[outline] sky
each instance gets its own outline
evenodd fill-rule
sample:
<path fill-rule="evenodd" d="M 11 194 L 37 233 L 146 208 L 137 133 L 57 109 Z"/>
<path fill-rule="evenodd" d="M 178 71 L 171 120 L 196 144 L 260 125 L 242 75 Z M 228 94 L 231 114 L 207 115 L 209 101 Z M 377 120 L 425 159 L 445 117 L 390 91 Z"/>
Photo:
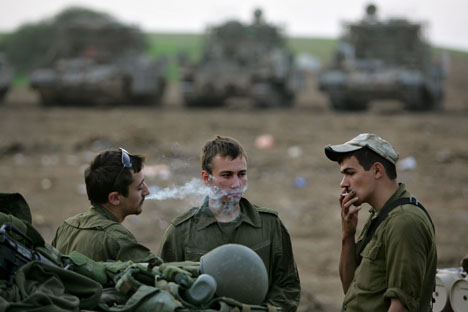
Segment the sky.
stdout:
<path fill-rule="evenodd" d="M 282 27 L 286 34 L 292 36 L 323 37 L 336 38 L 341 32 L 343 22 L 353 21 L 362 18 L 366 5 L 371 2 L 364 0 L 254 0 L 0 0 L 0 32 L 10 32 L 26 22 L 36 22 L 53 16 L 69 6 L 81 6 L 109 13 L 121 21 L 139 26 L 142 30 L 150 32 L 181 32 L 202 33 L 209 25 L 215 25 L 230 19 L 248 22 L 252 20 L 252 13 L 255 8 L 261 8 L 267 21 Z M 468 0 L 377 0 L 372 2 L 377 5 L 380 18 L 401 17 L 426 24 L 425 36 L 432 44 L 448 48 L 460 49 L 468 51 Z"/>

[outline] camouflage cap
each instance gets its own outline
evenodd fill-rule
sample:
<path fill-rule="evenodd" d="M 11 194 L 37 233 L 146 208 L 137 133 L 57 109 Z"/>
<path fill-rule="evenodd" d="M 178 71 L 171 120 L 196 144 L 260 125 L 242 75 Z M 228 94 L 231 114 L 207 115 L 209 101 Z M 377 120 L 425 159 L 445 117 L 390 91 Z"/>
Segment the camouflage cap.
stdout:
<path fill-rule="evenodd" d="M 367 147 L 395 165 L 398 160 L 399 156 L 395 150 L 387 141 L 376 135 L 368 133 L 359 134 L 359 135 L 343 144 L 335 145 L 329 145 L 325 147 L 325 153 L 328 158 L 333 161 L 337 161 L 339 154 L 346 153 L 358 150 L 364 147 Z"/>

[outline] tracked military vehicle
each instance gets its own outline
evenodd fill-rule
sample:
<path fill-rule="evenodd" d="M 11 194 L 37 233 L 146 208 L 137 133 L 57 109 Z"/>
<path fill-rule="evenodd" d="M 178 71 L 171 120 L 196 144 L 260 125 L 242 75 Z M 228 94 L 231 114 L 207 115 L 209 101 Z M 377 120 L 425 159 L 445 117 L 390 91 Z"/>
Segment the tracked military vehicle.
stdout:
<path fill-rule="evenodd" d="M 166 62 L 162 59 L 157 61 L 151 60 L 144 55 L 145 41 L 144 35 L 136 27 L 124 25 L 106 15 L 92 15 L 84 13 L 63 22 L 59 26 L 52 46 L 48 53 L 48 61 L 46 66 L 33 72 L 30 77 L 30 86 L 40 94 L 42 104 L 47 106 L 52 105 L 114 105 L 118 104 L 135 105 L 155 104 L 159 102 L 163 94 L 166 84 Z"/>
<path fill-rule="evenodd" d="M 3 53 L 0 53 L 0 102 L 1 104 L 8 91 L 10 87 L 13 76 L 13 71 L 6 58 Z"/>
<path fill-rule="evenodd" d="M 278 28 L 265 22 L 263 18 L 261 10 L 257 9 L 254 14 L 254 20 L 252 24 L 245 24 L 238 21 L 228 21 L 218 26 L 212 27 L 208 32 L 201 59 L 197 64 L 184 59 L 180 61 L 181 90 L 186 106 L 191 107 L 199 106 L 216 107 L 225 105 L 227 100 L 233 98 L 246 98 L 259 107 L 287 107 L 292 106 L 296 92 L 301 84 L 301 77 L 295 66 L 292 53 L 287 49 L 283 35 Z"/>
<path fill-rule="evenodd" d="M 440 109 L 443 99 L 444 91 L 443 87 L 444 73 L 442 62 L 436 62 L 431 53 L 431 48 L 422 38 L 423 25 L 402 19 L 378 20 L 377 15 L 377 8 L 373 5 L 368 5 L 365 18 L 356 23 L 345 24 L 345 34 L 339 41 L 331 64 L 323 70 L 319 77 L 319 88 L 328 95 L 331 107 L 337 110 L 364 110 L 368 108 L 368 103 L 374 100 L 386 99 L 395 100 L 403 102 L 406 109 L 418 111 Z"/>

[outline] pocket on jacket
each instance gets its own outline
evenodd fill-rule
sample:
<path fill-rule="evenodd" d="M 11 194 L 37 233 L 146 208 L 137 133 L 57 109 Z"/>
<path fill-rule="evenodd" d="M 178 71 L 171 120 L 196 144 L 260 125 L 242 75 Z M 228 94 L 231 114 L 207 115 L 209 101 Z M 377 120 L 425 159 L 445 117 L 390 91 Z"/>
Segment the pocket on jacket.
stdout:
<path fill-rule="evenodd" d="M 385 270 L 386 270 L 384 253 L 382 243 L 375 240 L 371 240 L 369 244 L 363 251 L 361 254 L 362 258 L 358 274 L 356 277 L 356 283 L 359 288 L 365 290 L 380 290 L 385 289 L 386 285 L 386 277 Z"/>
<path fill-rule="evenodd" d="M 201 257 L 202 256 L 208 252 L 208 250 L 197 248 L 187 246 L 186 248 L 185 246 L 185 261 L 199 261 Z"/>
<path fill-rule="evenodd" d="M 267 269 L 268 270 L 269 270 L 271 254 L 271 240 L 267 240 L 250 247 L 250 248 L 256 252 L 260 257 L 263 261 Z"/>

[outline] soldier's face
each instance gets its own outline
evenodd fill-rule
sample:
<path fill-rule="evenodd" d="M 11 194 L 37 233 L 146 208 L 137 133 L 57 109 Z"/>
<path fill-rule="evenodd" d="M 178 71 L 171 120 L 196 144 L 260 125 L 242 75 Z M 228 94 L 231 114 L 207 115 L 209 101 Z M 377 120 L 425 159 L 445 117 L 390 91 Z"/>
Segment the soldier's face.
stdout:
<path fill-rule="evenodd" d="M 133 173 L 133 182 L 129 186 L 129 191 L 127 197 L 121 196 L 121 200 L 123 207 L 124 212 L 126 216 L 133 214 L 139 215 L 142 211 L 142 206 L 144 202 L 145 197 L 150 194 L 148 187 L 144 181 L 144 176 L 141 170 L 139 173 Z"/>
<path fill-rule="evenodd" d="M 238 204 L 247 186 L 247 163 L 244 157 L 240 156 L 234 159 L 229 156 L 223 157 L 217 154 L 212 160 L 213 169 L 211 174 L 205 171 L 202 172 L 202 177 L 205 184 L 211 187 L 213 193 L 210 197 L 215 197 L 224 202 L 228 202 L 232 204 Z"/>
<path fill-rule="evenodd" d="M 372 168 L 367 171 L 359 164 L 359 162 L 355 156 L 351 156 L 351 157 L 344 159 L 340 165 L 340 169 L 343 176 L 340 186 L 342 188 L 347 192 L 354 190 L 359 199 L 354 205 L 360 205 L 368 200 L 373 195 L 375 188 L 375 182 Z"/>

